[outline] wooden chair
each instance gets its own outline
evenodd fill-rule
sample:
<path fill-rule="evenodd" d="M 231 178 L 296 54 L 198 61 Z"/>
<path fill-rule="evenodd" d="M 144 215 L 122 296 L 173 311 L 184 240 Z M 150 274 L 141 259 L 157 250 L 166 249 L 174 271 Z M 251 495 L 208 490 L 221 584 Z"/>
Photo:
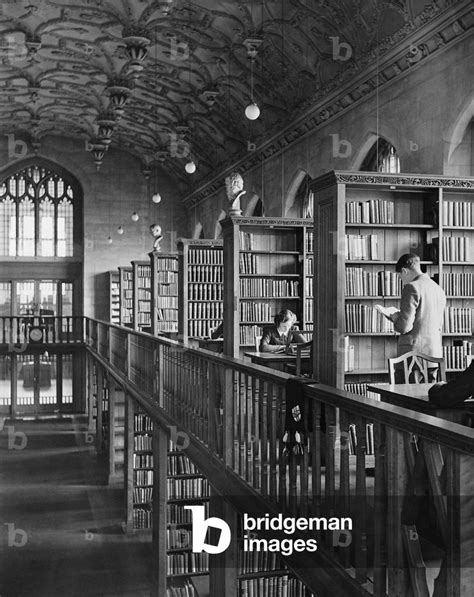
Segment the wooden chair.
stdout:
<path fill-rule="evenodd" d="M 399 383 L 428 383 L 435 381 L 446 381 L 446 368 L 444 358 L 438 358 L 429 356 L 422 353 L 418 353 L 414 351 L 410 351 L 398 357 L 389 358 L 388 361 L 390 384 Z M 395 374 L 396 368 L 398 371 L 403 370 L 403 381 L 396 381 Z M 434 369 L 435 365 L 437 368 L 436 380 L 430 378 L 429 369 Z M 395 366 L 401 363 L 403 364 L 403 369 Z M 429 367 L 430 362 L 434 367 Z"/>

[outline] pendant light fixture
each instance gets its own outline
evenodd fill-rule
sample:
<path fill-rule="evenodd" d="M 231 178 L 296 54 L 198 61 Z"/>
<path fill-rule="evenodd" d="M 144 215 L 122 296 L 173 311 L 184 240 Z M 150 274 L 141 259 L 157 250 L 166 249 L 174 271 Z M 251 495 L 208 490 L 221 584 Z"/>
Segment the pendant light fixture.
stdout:
<path fill-rule="evenodd" d="M 251 101 L 245 109 L 245 116 L 250 120 L 255 120 L 259 118 L 260 114 L 260 110 L 254 98 L 254 76 L 253 72 L 254 68 L 254 63 L 260 46 L 263 40 L 259 37 L 253 37 L 251 38 L 247 38 L 243 43 L 247 50 L 247 54 L 250 61 L 250 97 Z"/>

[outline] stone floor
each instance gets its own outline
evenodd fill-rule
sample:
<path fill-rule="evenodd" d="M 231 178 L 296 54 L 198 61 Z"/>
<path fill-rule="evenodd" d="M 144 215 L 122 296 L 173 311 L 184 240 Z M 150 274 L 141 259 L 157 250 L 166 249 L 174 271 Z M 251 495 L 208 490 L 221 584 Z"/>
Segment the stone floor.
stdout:
<path fill-rule="evenodd" d="M 94 448 L 86 442 L 87 427 L 84 416 L 59 417 L 11 421 L 0 419 L 0 597 L 100 597 L 149 597 L 151 582 L 151 552 L 150 539 L 136 535 L 125 535 L 122 526 L 124 512 L 123 490 L 106 486 L 107 474 L 105 457 L 97 456 Z"/>

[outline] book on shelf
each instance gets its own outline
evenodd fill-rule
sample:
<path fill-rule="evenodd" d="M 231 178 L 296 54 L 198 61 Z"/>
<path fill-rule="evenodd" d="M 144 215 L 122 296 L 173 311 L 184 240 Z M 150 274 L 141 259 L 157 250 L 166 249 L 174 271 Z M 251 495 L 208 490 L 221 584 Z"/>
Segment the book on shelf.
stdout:
<path fill-rule="evenodd" d="M 442 286 L 447 296 L 466 296 L 470 297 L 474 296 L 474 273 L 450 273 L 443 273 L 441 278 Z"/>
<path fill-rule="evenodd" d="M 350 344 L 350 339 L 347 335 L 344 338 L 344 371 L 349 372 L 354 370 L 355 357 L 355 353 L 354 346 Z"/>
<path fill-rule="evenodd" d="M 347 303 L 345 306 L 345 329 L 346 333 L 394 333 L 393 323 L 373 307 L 356 303 Z"/>
<path fill-rule="evenodd" d="M 466 357 L 474 354 L 474 343 L 467 340 L 454 340 L 451 346 L 443 346 L 443 356 L 445 363 L 447 369 L 462 370 L 465 368 Z"/>
<path fill-rule="evenodd" d="M 442 226 L 453 226 L 470 227 L 474 226 L 474 202 L 444 200 L 442 203 Z"/>
<path fill-rule="evenodd" d="M 380 260 L 379 251 L 378 236 L 375 234 L 362 235 L 356 234 L 345 234 L 345 258 L 349 260 Z"/>
<path fill-rule="evenodd" d="M 444 313 L 443 329 L 444 333 L 453 334 L 463 334 L 470 335 L 473 333 L 472 320 L 472 308 L 468 307 L 446 307 Z"/>

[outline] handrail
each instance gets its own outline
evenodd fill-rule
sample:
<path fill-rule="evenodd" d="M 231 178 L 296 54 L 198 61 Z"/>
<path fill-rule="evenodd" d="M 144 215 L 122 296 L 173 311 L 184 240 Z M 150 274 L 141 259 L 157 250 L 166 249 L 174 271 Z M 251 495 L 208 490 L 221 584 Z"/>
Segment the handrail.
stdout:
<path fill-rule="evenodd" d="M 80 316 L 64 316 L 23 315 L 19 316 L 0 316 L 0 345 L 7 345 L 13 349 L 19 345 L 22 351 L 26 350 L 28 346 L 38 344 L 75 344 L 84 342 L 84 317 Z M 31 333 L 33 329 L 37 335 Z M 19 352 L 16 348 L 15 352 Z"/>
<path fill-rule="evenodd" d="M 331 556 L 335 572 L 346 569 L 347 583 L 355 576 L 357 584 L 356 594 L 407 594 L 408 587 L 418 587 L 424 583 L 419 563 L 413 559 L 416 552 L 409 540 L 417 535 L 414 517 L 408 525 L 401 511 L 412 500 L 410 478 L 419 472 L 418 459 L 424 459 L 426 493 L 434 502 L 443 538 L 439 546 L 445 553 L 443 567 L 451 572 L 443 576 L 442 595 L 468 595 L 463 588 L 472 586 L 473 555 L 467 550 L 469 526 L 465 522 L 474 516 L 474 486 L 470 474 L 474 461 L 474 430 L 457 424 L 392 406 L 319 384 L 296 384 L 300 391 L 299 404 L 306 431 L 303 457 L 283 456 L 286 409 L 286 388 L 291 376 L 200 349 L 196 349 L 163 337 L 156 337 L 86 318 L 84 333 L 88 349 L 150 407 L 150 413 L 160 416 L 188 434 L 192 447 L 208 453 L 210 461 L 221 463 L 222 471 L 230 471 L 242 483 L 267 502 L 269 511 L 276 509 L 294 516 L 352 516 L 354 524 L 350 543 L 343 544 L 324 534 L 318 534 L 322 552 Z M 373 591 L 366 584 L 370 575 L 373 583 Z M 299 571 L 303 578 L 308 572 Z M 367 424 L 374 430 L 369 434 Z"/>

